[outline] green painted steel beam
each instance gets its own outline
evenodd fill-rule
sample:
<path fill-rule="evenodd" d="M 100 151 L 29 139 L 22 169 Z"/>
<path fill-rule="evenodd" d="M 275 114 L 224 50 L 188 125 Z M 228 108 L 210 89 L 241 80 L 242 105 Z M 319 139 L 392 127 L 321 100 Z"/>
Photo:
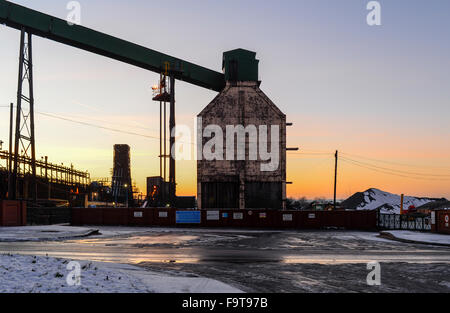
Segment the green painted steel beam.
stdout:
<path fill-rule="evenodd" d="M 35 35 L 108 57 L 114 59 L 145 69 L 155 72 L 160 73 L 165 71 L 165 63 L 169 62 L 172 75 L 177 79 L 199 86 L 220 92 L 225 87 L 225 77 L 223 73 L 217 72 L 197 65 L 159 52 L 79 25 L 70 25 L 64 20 L 15 4 L 5 0 L 0 0 L 0 23 L 13 28 L 26 31 Z"/>

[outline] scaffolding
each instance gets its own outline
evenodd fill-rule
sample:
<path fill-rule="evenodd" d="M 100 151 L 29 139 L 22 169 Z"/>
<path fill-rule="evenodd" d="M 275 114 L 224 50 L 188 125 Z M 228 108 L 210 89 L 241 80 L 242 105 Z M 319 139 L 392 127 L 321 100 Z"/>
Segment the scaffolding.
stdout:
<path fill-rule="evenodd" d="M 91 183 L 90 174 L 86 171 L 75 170 L 72 164 L 70 167 L 49 163 L 47 157 L 44 157 L 40 160 L 35 160 L 36 172 L 36 177 L 39 178 L 44 179 L 50 184 L 59 184 L 74 187 L 83 187 L 85 188 Z M 17 179 L 25 179 L 30 174 L 29 168 L 32 166 L 33 160 L 28 157 L 19 155 L 17 158 Z M 0 160 L 6 160 L 6 166 L 0 166 L 9 173 L 14 169 L 10 167 L 9 162 L 10 158 L 14 159 L 15 156 L 7 151 L 0 151 Z M 22 197 L 26 197 L 24 194 Z"/>

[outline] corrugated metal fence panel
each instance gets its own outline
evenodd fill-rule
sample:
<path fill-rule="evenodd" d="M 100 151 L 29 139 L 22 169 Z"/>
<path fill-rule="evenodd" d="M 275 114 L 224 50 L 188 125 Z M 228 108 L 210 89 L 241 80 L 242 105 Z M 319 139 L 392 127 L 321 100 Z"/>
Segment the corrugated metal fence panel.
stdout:
<path fill-rule="evenodd" d="M 323 212 L 317 211 L 299 211 L 294 213 L 298 215 L 297 222 L 297 228 L 306 229 L 317 229 L 321 227 L 321 217 Z"/>
<path fill-rule="evenodd" d="M 169 208 L 156 208 L 151 210 L 153 210 L 153 219 L 154 223 L 152 224 L 159 226 L 175 226 L 175 209 Z"/>
<path fill-rule="evenodd" d="M 299 214 L 296 214 L 299 212 L 287 211 L 275 211 L 272 217 L 272 224 L 274 228 L 297 228 L 299 223 L 299 218 L 300 218 Z"/>
<path fill-rule="evenodd" d="M 128 225 L 128 209 L 126 208 L 103 208 L 102 213 L 103 226 L 104 225 L 116 226 L 119 225 Z"/>
<path fill-rule="evenodd" d="M 125 209 L 127 212 L 127 224 L 133 226 L 148 226 L 153 225 L 154 221 L 154 209 L 146 208 L 128 208 L 130 209 Z"/>
<path fill-rule="evenodd" d="M 27 224 L 27 205 L 25 201 L 21 201 L 21 224 L 19 225 L 24 226 L 28 225 Z"/>
<path fill-rule="evenodd" d="M 27 218 L 28 224 L 33 225 L 48 225 L 57 224 L 70 223 L 72 219 L 73 212 L 71 208 L 65 207 L 30 207 L 27 213 L 28 217 Z"/>
<path fill-rule="evenodd" d="M 0 226 L 26 226 L 26 204 L 20 201 L 0 200 Z"/>
<path fill-rule="evenodd" d="M 200 211 L 190 210 L 178 210 L 171 208 L 99 208 L 72 209 L 72 224 L 77 225 L 124 225 L 147 226 L 166 226 L 170 227 L 177 226 L 223 227 L 264 228 L 318 229 L 333 227 L 349 229 L 372 230 L 376 228 L 376 212 L 372 211 L 286 211 L 264 210 L 204 210 Z M 190 223 L 181 218 L 186 214 L 194 216 L 198 219 Z M 200 215 L 200 223 L 197 222 Z"/>
<path fill-rule="evenodd" d="M 82 225 L 82 208 L 72 208 L 71 213 L 71 225 L 78 225 L 76 226 Z"/>
<path fill-rule="evenodd" d="M 103 225 L 103 208 L 84 208 L 86 209 L 82 209 L 82 216 L 81 221 L 82 221 L 81 225 Z"/>

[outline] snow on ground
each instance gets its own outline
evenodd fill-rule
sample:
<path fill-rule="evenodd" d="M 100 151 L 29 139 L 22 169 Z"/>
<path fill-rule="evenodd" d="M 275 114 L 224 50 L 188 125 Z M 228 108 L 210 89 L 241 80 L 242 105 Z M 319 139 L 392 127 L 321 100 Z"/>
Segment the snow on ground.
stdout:
<path fill-rule="evenodd" d="M 71 277 L 74 267 L 68 268 L 70 260 L 47 257 L 1 254 L 0 259 L 0 277 L 2 282 L 0 286 L 0 293 L 132 293 L 146 293 L 150 292 L 165 293 L 183 292 L 190 293 L 236 293 L 241 291 L 231 286 L 209 278 L 197 277 L 172 276 L 164 273 L 152 272 L 136 266 L 121 264 L 80 261 L 81 277 L 79 286 L 68 284 L 67 279 Z"/>
<path fill-rule="evenodd" d="M 174 227 L 160 227 L 156 226 L 152 227 L 139 227 L 117 226 L 92 226 L 93 228 L 98 229 L 100 234 L 93 237 L 107 237 L 125 235 L 149 232 L 167 233 L 178 232 L 190 232 L 194 231 L 197 233 L 265 233 L 282 232 L 282 230 L 273 230 L 269 229 L 265 230 L 251 229 L 224 228 L 204 228 Z"/>
<path fill-rule="evenodd" d="M 347 231 L 340 233 L 336 233 L 335 238 L 343 240 L 353 240 L 357 239 L 366 240 L 376 241 L 385 242 L 390 242 L 390 240 L 379 237 L 379 232 L 358 232 Z"/>
<path fill-rule="evenodd" d="M 122 226 L 91 226 L 94 228 L 99 230 L 99 233 L 92 236 L 90 237 L 96 237 L 94 238 L 103 237 L 112 237 L 126 235 L 130 235 L 143 233 L 151 231 L 152 227 L 142 227 Z"/>
<path fill-rule="evenodd" d="M 169 232 L 177 230 L 175 229 L 149 227 L 137 227 L 115 226 L 84 226 L 86 227 L 71 226 L 67 224 L 61 224 L 57 225 L 35 226 L 4 227 L 0 227 L 0 242 L 8 241 L 33 241 L 56 240 L 70 239 L 80 237 L 84 237 L 88 236 L 97 238 L 102 237 L 111 237 L 136 234 L 154 231 Z"/>
<path fill-rule="evenodd" d="M 382 233 L 389 234 L 396 238 L 404 240 L 413 241 L 421 243 L 428 243 L 446 245 L 450 245 L 450 235 L 430 233 L 416 232 L 412 231 L 398 230 L 391 230 L 387 231 L 383 231 Z"/>
<path fill-rule="evenodd" d="M 0 227 L 0 241 L 29 241 L 52 240 L 56 240 L 65 239 L 88 236 L 94 233 L 98 230 L 97 228 L 87 227 L 75 227 L 59 225 L 51 225 L 47 226 L 31 226 L 9 227 Z"/>
<path fill-rule="evenodd" d="M 114 233 L 115 232 L 119 233 L 123 230 L 127 231 L 127 229 L 131 232 L 140 230 L 144 232 L 162 232 L 160 233 L 169 232 L 184 232 L 207 233 L 264 233 L 271 232 L 269 233 L 280 232 L 285 232 L 285 230 L 273 230 L 269 229 L 265 230 L 251 229 L 227 228 L 205 228 L 175 227 L 136 227 L 106 226 L 93 226 L 94 228 L 99 229 L 101 234 L 110 232 Z"/>
<path fill-rule="evenodd" d="M 372 188 L 364 192 L 364 201 L 357 208 L 357 210 L 373 210 L 378 208 L 383 205 L 387 205 L 393 208 L 392 209 L 382 208 L 381 213 L 391 213 L 400 214 L 400 208 L 401 196 L 396 194 L 389 193 L 375 188 Z M 404 199 L 403 206 L 406 210 L 411 205 L 418 207 L 432 201 L 432 199 L 412 197 L 410 196 L 405 196 Z"/>

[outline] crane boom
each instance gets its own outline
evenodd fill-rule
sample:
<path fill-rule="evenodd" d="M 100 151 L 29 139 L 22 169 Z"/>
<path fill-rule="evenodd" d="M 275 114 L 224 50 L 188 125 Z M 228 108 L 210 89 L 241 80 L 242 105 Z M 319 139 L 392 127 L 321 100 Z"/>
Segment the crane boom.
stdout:
<path fill-rule="evenodd" d="M 64 20 L 15 4 L 5 0 L 0 0 L 0 23 L 13 28 L 25 31 L 32 34 L 88 51 L 130 64 L 145 69 L 162 74 L 167 69 L 166 64 L 169 64 L 170 75 L 174 76 L 175 78 L 192 84 L 219 92 L 225 87 L 225 75 L 221 73 L 159 52 L 82 26 L 78 25 L 70 25 Z"/>

